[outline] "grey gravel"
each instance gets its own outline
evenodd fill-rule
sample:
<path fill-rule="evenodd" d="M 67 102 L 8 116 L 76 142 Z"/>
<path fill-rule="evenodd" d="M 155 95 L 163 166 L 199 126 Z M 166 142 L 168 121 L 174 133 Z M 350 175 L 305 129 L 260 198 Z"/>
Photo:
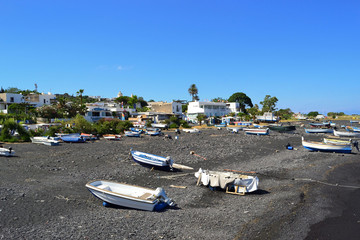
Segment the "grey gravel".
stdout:
<path fill-rule="evenodd" d="M 0 239 L 304 239 L 309 231 L 310 226 L 326 218 L 330 214 L 331 198 L 322 194 L 323 190 L 328 188 L 341 193 L 341 188 L 298 179 L 310 179 L 335 183 L 340 183 L 331 177 L 331 172 L 341 166 L 351 165 L 359 160 L 359 153 L 345 154 L 310 152 L 304 149 L 301 144 L 301 136 L 319 140 L 326 135 L 313 135 L 305 134 L 300 122 L 295 133 L 280 133 L 271 131 L 269 136 L 249 136 L 242 132 L 234 134 L 222 129 L 204 129 L 199 133 L 181 133 L 176 141 L 174 131 L 165 132 L 173 136 L 172 140 L 161 137 L 124 138 L 117 142 L 102 140 L 80 144 L 63 144 L 51 147 L 29 143 L 10 144 L 16 152 L 16 157 L 8 158 L 0 157 Z M 96 179 L 102 179 L 118 181 L 151 188 L 163 187 L 169 197 L 177 203 L 177 207 L 167 209 L 161 212 L 149 212 L 123 208 L 107 208 L 84 187 L 87 182 Z M 221 191 L 213 191 L 203 186 L 196 186 L 197 179 L 193 175 L 200 168 L 214 170 L 231 169 L 245 171 L 256 171 L 260 181 L 260 190 L 243 196 L 231 195 Z M 129 148 L 163 156 L 171 156 L 176 163 L 193 167 L 195 171 L 168 172 L 146 168 L 135 163 L 129 157 Z M 170 184 L 186 186 L 186 189 L 170 188 Z M 190 154 L 190 150 L 206 158 L 206 160 Z M 297 150 L 287 150 L 285 147 L 289 143 Z M 179 177 L 168 179 L 161 176 L 178 175 Z M 349 184 L 345 178 L 341 184 Z"/>

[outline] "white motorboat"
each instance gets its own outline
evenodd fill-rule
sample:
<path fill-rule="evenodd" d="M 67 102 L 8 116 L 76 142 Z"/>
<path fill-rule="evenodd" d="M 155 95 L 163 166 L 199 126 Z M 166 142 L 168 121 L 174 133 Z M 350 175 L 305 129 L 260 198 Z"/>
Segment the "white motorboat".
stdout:
<path fill-rule="evenodd" d="M 159 187 L 154 190 L 148 188 L 110 181 L 102 180 L 98 180 L 96 181 L 91 181 L 86 184 L 87 189 L 96 197 L 102 200 L 104 206 L 114 205 L 143 210 L 150 211 L 159 211 L 163 209 L 168 206 L 176 206 L 172 199 L 168 198 L 163 189 Z"/>
<path fill-rule="evenodd" d="M 106 134 L 102 136 L 104 137 L 103 138 L 107 140 L 110 140 L 117 141 L 121 139 L 121 135 L 117 134 Z"/>
<path fill-rule="evenodd" d="M 246 134 L 253 135 L 268 135 L 269 133 L 269 128 L 244 128 L 243 130 Z"/>
<path fill-rule="evenodd" d="M 183 131 L 189 133 L 199 133 L 200 132 L 199 129 L 195 128 L 184 128 Z"/>
<path fill-rule="evenodd" d="M 48 145 L 49 146 L 54 146 L 59 145 L 59 141 L 57 139 L 56 141 L 54 137 L 46 136 L 37 136 L 29 138 L 31 139 L 32 143 Z"/>
<path fill-rule="evenodd" d="M 14 156 L 15 152 L 15 151 L 12 150 L 12 147 L 6 148 L 5 148 L 1 146 L 0 147 L 0 156 L 11 157 L 9 156 Z"/>

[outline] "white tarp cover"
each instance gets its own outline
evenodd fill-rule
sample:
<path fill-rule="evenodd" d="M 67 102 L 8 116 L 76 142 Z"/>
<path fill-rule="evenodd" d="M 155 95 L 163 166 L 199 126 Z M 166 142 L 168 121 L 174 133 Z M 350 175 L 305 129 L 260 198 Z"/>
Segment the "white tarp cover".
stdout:
<path fill-rule="evenodd" d="M 258 186 L 259 180 L 257 176 L 251 176 L 238 174 L 230 172 L 211 171 L 207 170 L 203 170 L 200 168 L 198 172 L 195 173 L 195 177 L 199 178 L 200 176 L 200 181 L 203 185 L 207 186 L 210 184 L 211 187 L 219 187 L 226 190 L 226 186 L 230 184 L 230 185 L 241 186 L 246 188 L 246 192 L 252 192 L 257 190 Z"/>

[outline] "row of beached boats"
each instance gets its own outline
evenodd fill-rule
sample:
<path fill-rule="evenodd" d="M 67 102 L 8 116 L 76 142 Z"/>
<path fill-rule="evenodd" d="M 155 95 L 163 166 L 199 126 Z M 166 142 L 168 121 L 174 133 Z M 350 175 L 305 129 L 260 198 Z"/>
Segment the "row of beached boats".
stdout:
<path fill-rule="evenodd" d="M 133 185 L 104 180 L 95 180 L 87 183 L 86 188 L 96 197 L 102 200 L 104 206 L 109 206 L 113 205 L 149 211 L 159 211 L 169 206 L 171 207 L 176 205 L 174 201 L 166 195 L 164 189 L 159 187 L 155 189 L 151 189 Z M 243 195 L 248 192 L 255 192 L 258 188 L 259 181 L 258 177 L 234 173 L 235 172 L 226 172 L 202 170 L 200 167 L 199 171 L 194 174 L 198 180 L 197 185 L 201 184 L 210 188 L 213 189 L 219 188 L 231 194 Z M 179 164 L 175 164 L 171 157 L 165 157 L 143 152 L 137 151 L 130 149 L 130 155 L 134 161 L 144 166 L 164 170 L 184 169 L 193 170 L 193 168 Z"/>

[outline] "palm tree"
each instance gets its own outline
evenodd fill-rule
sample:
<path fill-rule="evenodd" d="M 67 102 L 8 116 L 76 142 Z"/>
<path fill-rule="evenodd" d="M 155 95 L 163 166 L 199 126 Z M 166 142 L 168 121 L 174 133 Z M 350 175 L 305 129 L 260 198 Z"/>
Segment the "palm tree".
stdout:
<path fill-rule="evenodd" d="M 80 103 L 82 107 L 82 95 L 84 91 L 84 89 L 81 89 L 75 93 L 80 96 Z"/>
<path fill-rule="evenodd" d="M 189 93 L 192 97 L 192 101 L 199 100 L 198 95 L 197 97 L 198 91 L 198 90 L 195 84 L 192 84 L 188 90 Z"/>

